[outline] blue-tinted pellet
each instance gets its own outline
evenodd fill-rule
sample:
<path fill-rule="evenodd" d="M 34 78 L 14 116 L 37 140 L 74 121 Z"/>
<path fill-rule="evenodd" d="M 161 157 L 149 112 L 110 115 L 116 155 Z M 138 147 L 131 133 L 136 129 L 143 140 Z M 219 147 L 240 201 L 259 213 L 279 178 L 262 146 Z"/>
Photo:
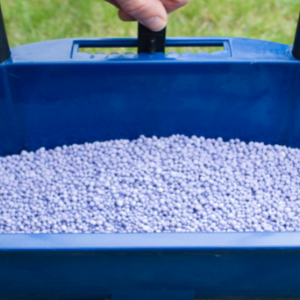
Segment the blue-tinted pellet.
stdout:
<path fill-rule="evenodd" d="M 0 233 L 107 233 L 150 232 L 227 232 L 268 231 L 300 231 L 300 150 L 277 145 L 273 146 L 254 142 L 246 143 L 236 139 L 225 142 L 220 138 L 214 139 L 192 136 L 174 135 L 167 138 L 147 138 L 143 136 L 136 140 L 119 140 L 58 147 L 52 150 L 39 149 L 35 152 L 22 151 L 20 155 L 14 155 L 0 158 Z"/>

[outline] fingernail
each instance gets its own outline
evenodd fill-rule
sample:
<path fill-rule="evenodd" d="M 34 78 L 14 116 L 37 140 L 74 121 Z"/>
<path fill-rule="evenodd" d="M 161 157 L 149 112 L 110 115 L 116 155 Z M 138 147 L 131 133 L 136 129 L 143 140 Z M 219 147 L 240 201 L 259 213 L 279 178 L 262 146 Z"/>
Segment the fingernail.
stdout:
<path fill-rule="evenodd" d="M 158 17 L 152 17 L 145 20 L 141 21 L 142 24 L 147 27 L 153 31 L 159 31 L 163 29 L 166 25 L 166 21 L 165 21 Z"/>

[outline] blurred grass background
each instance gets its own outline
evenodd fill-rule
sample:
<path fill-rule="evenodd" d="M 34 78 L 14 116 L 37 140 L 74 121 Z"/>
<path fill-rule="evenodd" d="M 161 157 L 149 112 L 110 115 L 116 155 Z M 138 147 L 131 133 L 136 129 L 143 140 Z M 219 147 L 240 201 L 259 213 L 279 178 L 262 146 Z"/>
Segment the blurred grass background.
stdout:
<path fill-rule="evenodd" d="M 169 15 L 168 36 L 229 36 L 254 38 L 278 42 L 292 45 L 294 37 L 297 20 L 300 8 L 300 0 L 192 0 L 187 6 Z M 46 40 L 70 37 L 137 37 L 137 23 L 124 23 L 118 19 L 116 8 L 102 0 L 1 0 L 10 46 L 15 46 L 23 44 Z"/>

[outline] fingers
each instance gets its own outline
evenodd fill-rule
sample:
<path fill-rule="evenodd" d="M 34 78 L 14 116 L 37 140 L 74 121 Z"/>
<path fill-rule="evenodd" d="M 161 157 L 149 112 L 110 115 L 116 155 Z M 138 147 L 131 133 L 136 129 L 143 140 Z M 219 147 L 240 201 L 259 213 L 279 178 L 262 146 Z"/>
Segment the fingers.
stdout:
<path fill-rule="evenodd" d="M 121 20 L 126 21 L 138 21 L 149 28 L 154 31 L 158 31 L 162 29 L 166 26 L 167 20 L 167 14 L 187 4 L 191 0 L 104 0 L 110 3 L 119 9 L 119 16 Z"/>
<path fill-rule="evenodd" d="M 117 4 L 116 0 L 103 0 L 113 5 L 117 8 L 120 9 L 120 7 L 118 3 Z"/>
<path fill-rule="evenodd" d="M 136 21 L 136 19 L 130 15 L 125 12 L 124 10 L 120 9 L 119 12 L 119 18 L 123 21 Z"/>
<path fill-rule="evenodd" d="M 122 9 L 118 3 L 117 4 L 116 0 L 103 0 L 113 5 L 117 8 L 119 9 L 119 16 L 122 21 L 136 21 L 135 19 L 124 11 Z"/>
<path fill-rule="evenodd" d="M 166 26 L 167 20 L 167 14 L 166 10 L 164 6 L 160 0 L 117 0 L 118 5 L 122 8 L 119 13 L 120 18 L 125 21 L 136 20 L 152 30 L 153 31 L 158 31 L 162 29 Z"/>
<path fill-rule="evenodd" d="M 169 13 L 187 4 L 190 0 L 161 0 L 167 12 Z"/>

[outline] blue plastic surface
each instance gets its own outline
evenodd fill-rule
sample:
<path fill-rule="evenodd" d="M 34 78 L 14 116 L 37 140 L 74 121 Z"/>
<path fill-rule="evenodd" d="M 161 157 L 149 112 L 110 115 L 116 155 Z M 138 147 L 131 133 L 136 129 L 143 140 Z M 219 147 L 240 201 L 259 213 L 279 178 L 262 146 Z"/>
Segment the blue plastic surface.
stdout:
<path fill-rule="evenodd" d="M 167 40 L 167 46 L 224 46 L 224 51 L 210 53 L 161 54 L 92 54 L 78 52 L 79 47 L 136 47 L 137 39 L 68 39 L 44 42 L 11 48 L 12 58 L 0 65 L 0 155 L 16 154 L 24 149 L 32 151 L 42 147 L 51 148 L 55 146 L 122 138 L 133 139 L 142 134 L 149 136 L 167 136 L 177 133 L 215 138 L 220 136 L 227 140 L 231 138 L 300 147 L 300 77 L 299 62 L 291 54 L 291 46 L 262 41 L 236 38 L 180 38 Z M 0 235 L 0 299 L 106 299 L 175 299 L 190 300 L 197 298 L 300 298 L 300 233 L 244 233 L 148 234 Z"/>

